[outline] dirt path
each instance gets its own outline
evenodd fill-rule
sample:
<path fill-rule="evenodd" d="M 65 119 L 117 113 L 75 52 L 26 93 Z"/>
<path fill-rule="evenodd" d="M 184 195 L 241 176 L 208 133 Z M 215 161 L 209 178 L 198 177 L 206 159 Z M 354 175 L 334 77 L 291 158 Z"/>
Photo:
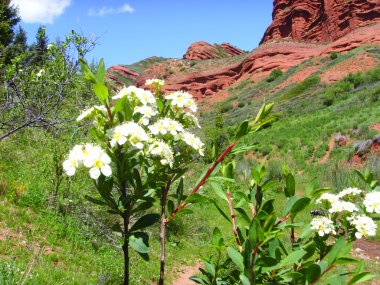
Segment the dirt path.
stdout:
<path fill-rule="evenodd" d="M 177 271 L 179 275 L 177 279 L 173 281 L 171 285 L 193 285 L 196 283 L 188 279 L 192 276 L 198 273 L 199 273 L 199 268 L 201 265 L 201 264 L 198 260 L 195 265 L 196 266 L 181 266 L 181 268 Z"/>
<path fill-rule="evenodd" d="M 329 145 L 329 149 L 324 156 L 320 159 L 319 164 L 325 164 L 328 160 L 333 149 L 334 149 L 335 139 L 335 134 L 333 134 L 330 139 L 329 142 L 328 147 Z"/>
<path fill-rule="evenodd" d="M 380 123 L 376 123 L 372 125 L 371 126 L 372 129 L 380 132 Z"/>

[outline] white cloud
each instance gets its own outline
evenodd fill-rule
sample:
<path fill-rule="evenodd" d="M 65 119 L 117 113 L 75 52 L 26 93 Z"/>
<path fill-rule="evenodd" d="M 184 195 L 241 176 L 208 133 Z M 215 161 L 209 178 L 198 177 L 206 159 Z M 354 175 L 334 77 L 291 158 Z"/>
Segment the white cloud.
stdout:
<path fill-rule="evenodd" d="M 19 7 L 19 10 L 22 21 L 29 23 L 41 23 L 43 24 L 52 23 L 56 17 L 60 16 L 64 11 L 71 3 L 71 0 L 11 0 L 11 3 Z"/>
<path fill-rule="evenodd" d="M 94 9 L 90 9 L 88 13 L 89 16 L 97 16 L 101 17 L 112 14 L 131 13 L 132 13 L 136 10 L 134 8 L 129 5 L 130 4 L 125 3 L 124 5 L 118 8 L 110 7 L 103 6 L 102 8 L 96 10 Z"/>

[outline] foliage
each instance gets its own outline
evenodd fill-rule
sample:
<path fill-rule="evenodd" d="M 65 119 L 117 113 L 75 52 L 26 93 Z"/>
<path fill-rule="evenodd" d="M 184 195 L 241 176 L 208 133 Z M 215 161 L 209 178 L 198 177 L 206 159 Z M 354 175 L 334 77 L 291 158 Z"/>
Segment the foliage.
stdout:
<path fill-rule="evenodd" d="M 320 77 L 318 76 L 310 76 L 292 88 L 281 95 L 280 99 L 283 100 L 292 98 L 300 95 L 307 90 L 320 82 Z"/>
<path fill-rule="evenodd" d="M 281 77 L 283 73 L 279 68 L 275 68 L 277 69 L 272 70 L 269 76 L 266 80 L 267 82 L 271 82 L 280 77 L 280 75 Z"/>
<path fill-rule="evenodd" d="M 330 59 L 333 60 L 337 59 L 338 55 L 339 54 L 335 51 L 334 51 L 330 53 Z"/>
<path fill-rule="evenodd" d="M 360 209 L 350 202 L 342 202 L 338 200 L 356 197 L 363 192 L 356 188 L 349 188 L 342 191 L 339 195 L 323 194 L 320 199 L 330 198 L 331 206 L 327 219 L 324 211 L 319 210 L 311 211 L 312 215 L 317 215 L 311 222 L 311 226 L 295 221 L 300 216 L 311 202 L 311 198 L 297 197 L 295 189 L 295 177 L 285 166 L 283 170 L 285 179 L 284 194 L 287 200 L 282 212 L 274 206 L 275 200 L 270 198 L 270 191 L 277 182 L 266 178 L 266 168 L 264 163 L 252 168 L 249 187 L 246 191 L 234 190 L 234 161 L 223 166 L 221 170 L 224 180 L 220 180 L 218 185 L 213 186 L 220 188 L 220 196 L 229 206 L 229 215 L 222 210 L 222 206 L 214 202 L 220 213 L 231 225 L 235 241 L 235 247 L 224 241 L 222 232 L 218 228 L 214 229 L 211 245 L 217 252 L 214 258 L 208 258 L 205 263 L 205 267 L 200 269 L 202 277 L 192 276 L 192 280 L 199 284 L 245 284 L 317 284 L 331 269 L 340 264 L 353 264 L 357 266 L 355 270 L 351 267 L 344 267 L 348 271 L 329 276 L 329 280 L 344 282 L 346 276 L 350 276 L 349 284 L 359 283 L 374 277 L 368 272 L 361 272 L 360 262 L 349 256 L 352 246 L 352 241 L 365 235 L 374 235 L 373 228 L 373 221 L 367 217 L 372 223 L 369 230 L 363 224 L 355 223 L 355 219 L 365 217 L 354 213 Z M 367 194 L 364 203 L 366 207 L 360 208 L 368 214 L 376 207 L 376 213 L 380 213 L 380 192 L 372 192 Z M 374 186 L 376 183 L 368 173 L 364 175 L 358 172 L 366 182 Z M 326 188 L 311 190 L 314 196 L 319 197 Z M 289 232 L 290 238 L 290 245 L 283 239 Z M 237 221 L 238 217 L 245 222 L 240 227 Z M 340 209 L 334 204 L 339 202 L 345 205 Z M 376 198 L 366 199 L 373 194 Z M 316 231 L 315 235 L 312 230 Z"/>
<path fill-rule="evenodd" d="M 94 43 L 88 39 L 72 31 L 70 35 L 63 41 L 50 45 L 47 55 L 48 59 L 45 64 L 36 66 L 31 62 L 29 53 L 22 54 L 13 59 L 11 64 L 6 66 L 3 70 L 2 84 L 0 87 L 1 96 L 0 103 L 1 108 L 0 113 L 1 122 L 0 123 L 0 140 L 5 138 L 21 129 L 28 127 L 44 127 L 64 125 L 68 121 L 72 120 L 71 115 L 66 113 L 65 104 L 72 104 L 81 98 L 78 93 L 78 86 L 80 82 L 77 75 L 79 64 L 78 58 L 83 56 L 93 48 Z"/>

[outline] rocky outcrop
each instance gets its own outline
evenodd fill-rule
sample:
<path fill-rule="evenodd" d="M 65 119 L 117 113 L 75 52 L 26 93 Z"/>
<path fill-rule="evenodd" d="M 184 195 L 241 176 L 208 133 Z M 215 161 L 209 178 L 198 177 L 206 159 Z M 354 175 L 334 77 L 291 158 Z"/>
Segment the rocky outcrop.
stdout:
<path fill-rule="evenodd" d="M 106 76 L 117 83 L 119 85 L 125 85 L 125 82 L 121 79 L 128 79 L 134 82 L 139 75 L 139 74 L 131 70 L 125 66 L 119 65 L 114 65 L 116 66 L 111 66 L 107 71 L 107 72 Z"/>
<path fill-rule="evenodd" d="M 190 45 L 187 51 L 183 56 L 183 59 L 194 60 L 201 60 L 219 58 L 228 57 L 238 55 L 245 52 L 233 46 L 228 43 L 223 43 L 219 45 L 217 44 L 212 45 L 208 43 L 203 41 L 199 41 L 194 43 Z"/>
<path fill-rule="evenodd" d="M 263 43 L 275 39 L 290 39 L 300 41 L 306 41 L 323 42 L 334 41 L 350 32 L 358 27 L 378 22 L 380 21 L 380 2 L 377 0 L 274 0 L 274 9 L 272 14 L 273 22 L 267 29 L 261 41 Z"/>

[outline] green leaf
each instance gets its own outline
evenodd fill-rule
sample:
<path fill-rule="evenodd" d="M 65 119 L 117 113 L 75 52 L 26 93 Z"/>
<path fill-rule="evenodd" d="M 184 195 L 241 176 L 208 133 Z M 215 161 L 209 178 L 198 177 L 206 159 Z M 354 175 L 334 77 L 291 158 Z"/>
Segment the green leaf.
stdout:
<path fill-rule="evenodd" d="M 139 236 L 131 235 L 129 238 L 129 245 L 139 253 L 148 253 L 149 249 L 149 245 L 145 242 L 143 237 Z"/>
<path fill-rule="evenodd" d="M 232 223 L 230 217 L 226 215 L 224 211 L 219 207 L 215 201 L 211 200 L 211 201 L 217 209 L 222 216 L 230 223 Z"/>
<path fill-rule="evenodd" d="M 229 162 L 231 163 L 225 164 L 223 165 L 221 169 L 223 177 L 225 178 L 234 179 L 234 162 Z"/>
<path fill-rule="evenodd" d="M 211 283 L 208 281 L 200 277 L 195 276 L 191 276 L 189 279 L 193 281 L 198 284 L 206 285 L 210 285 Z"/>
<path fill-rule="evenodd" d="M 97 70 L 96 78 L 97 82 L 102 84 L 103 83 L 104 83 L 105 72 L 105 68 L 104 59 L 102 58 L 99 63 Z"/>
<path fill-rule="evenodd" d="M 205 269 L 208 273 L 212 275 L 212 277 L 215 277 L 216 272 L 215 267 L 215 265 L 208 262 L 205 262 Z"/>
<path fill-rule="evenodd" d="M 193 210 L 185 208 L 184 208 L 178 212 L 177 213 L 175 216 L 175 219 L 177 219 L 182 216 L 189 215 L 187 214 L 192 214 L 193 212 Z"/>
<path fill-rule="evenodd" d="M 191 203 L 193 204 L 198 203 L 202 203 L 207 202 L 210 200 L 207 197 L 203 196 L 202 195 L 198 193 L 194 193 L 189 196 L 188 197 L 186 200 L 187 203 Z"/>
<path fill-rule="evenodd" d="M 256 147 L 257 143 L 250 145 L 244 145 L 240 147 L 234 148 L 230 151 L 230 154 L 234 154 L 247 153 L 247 152 L 252 150 Z"/>
<path fill-rule="evenodd" d="M 219 182 L 210 182 L 210 185 L 213 191 L 221 198 L 226 201 L 227 201 L 227 197 L 224 190 L 223 189 Z"/>
<path fill-rule="evenodd" d="M 183 190 L 184 188 L 183 177 L 181 177 L 176 191 L 177 197 L 177 205 L 180 205 L 183 199 Z"/>
<path fill-rule="evenodd" d="M 287 215 L 291 210 L 293 206 L 297 201 L 299 198 L 295 196 L 294 196 L 290 198 L 289 198 L 285 205 L 284 210 L 284 215 Z"/>
<path fill-rule="evenodd" d="M 227 250 L 227 252 L 229 256 L 234 263 L 237 267 L 240 272 L 244 272 L 244 264 L 243 257 L 238 251 L 231 247 L 228 247 Z"/>
<path fill-rule="evenodd" d="M 337 259 L 343 255 L 344 255 L 345 251 L 346 244 L 345 239 L 344 237 L 340 237 L 335 243 L 331 249 L 328 255 L 328 264 L 329 266 L 333 264 Z"/>
<path fill-rule="evenodd" d="M 289 173 L 286 177 L 286 185 L 284 191 L 287 198 L 291 197 L 295 195 L 295 179 L 293 175 L 294 174 Z"/>
<path fill-rule="evenodd" d="M 280 265 L 283 267 L 285 267 L 298 262 L 307 252 L 305 250 L 301 249 L 299 250 L 298 250 L 291 252 L 288 256 L 281 260 Z"/>
<path fill-rule="evenodd" d="M 141 179 L 140 174 L 138 170 L 134 168 L 133 171 L 133 177 L 135 181 L 136 189 L 138 192 L 142 192 L 143 190 L 142 182 Z"/>
<path fill-rule="evenodd" d="M 215 227 L 213 233 L 211 244 L 217 247 L 219 247 L 223 245 L 223 239 L 221 231 L 220 232 L 219 228 Z"/>
<path fill-rule="evenodd" d="M 364 282 L 372 279 L 376 276 L 368 272 L 363 272 L 361 273 L 356 275 L 349 281 L 348 285 L 350 285 L 355 283 Z"/>
<path fill-rule="evenodd" d="M 239 278 L 242 282 L 243 285 L 251 285 L 250 281 L 249 280 L 244 274 L 240 274 L 239 277 Z"/>
<path fill-rule="evenodd" d="M 248 224 L 251 223 L 251 220 L 243 208 L 237 207 L 234 208 L 241 216 Z"/>
<path fill-rule="evenodd" d="M 313 264 L 307 268 L 306 274 L 306 278 L 309 283 L 310 284 L 319 278 L 319 277 L 321 273 L 321 269 L 319 265 L 317 264 Z"/>
<path fill-rule="evenodd" d="M 97 81 L 94 75 L 90 69 L 87 64 L 83 59 L 79 59 L 79 60 L 81 67 L 82 74 L 85 78 L 87 80 L 91 82 L 92 83 L 96 84 L 97 82 Z"/>
<path fill-rule="evenodd" d="M 133 232 L 150 226 L 154 224 L 159 221 L 160 217 L 160 215 L 158 214 L 148 214 L 138 219 L 133 225 L 130 229 L 130 232 Z"/>
<path fill-rule="evenodd" d="M 95 94 L 101 102 L 102 103 L 104 104 L 108 99 L 108 89 L 105 85 L 100 83 L 95 83 L 93 87 Z"/>
<path fill-rule="evenodd" d="M 306 197 L 305 197 L 298 199 L 291 208 L 290 213 L 294 216 L 298 213 L 306 208 L 310 203 L 311 199 Z"/>
<path fill-rule="evenodd" d="M 110 229 L 115 232 L 123 233 L 123 229 L 121 227 L 119 223 L 117 223 L 113 225 L 112 226 Z"/>
<path fill-rule="evenodd" d="M 240 139 L 242 137 L 248 134 L 250 130 L 249 123 L 247 120 L 245 121 L 244 121 L 240 124 L 238 128 L 235 136 L 236 140 Z"/>
<path fill-rule="evenodd" d="M 87 195 L 85 195 L 85 199 L 86 199 L 91 202 L 97 205 L 104 206 L 108 205 L 107 204 L 106 202 L 99 200 L 95 198 L 91 197 Z"/>

